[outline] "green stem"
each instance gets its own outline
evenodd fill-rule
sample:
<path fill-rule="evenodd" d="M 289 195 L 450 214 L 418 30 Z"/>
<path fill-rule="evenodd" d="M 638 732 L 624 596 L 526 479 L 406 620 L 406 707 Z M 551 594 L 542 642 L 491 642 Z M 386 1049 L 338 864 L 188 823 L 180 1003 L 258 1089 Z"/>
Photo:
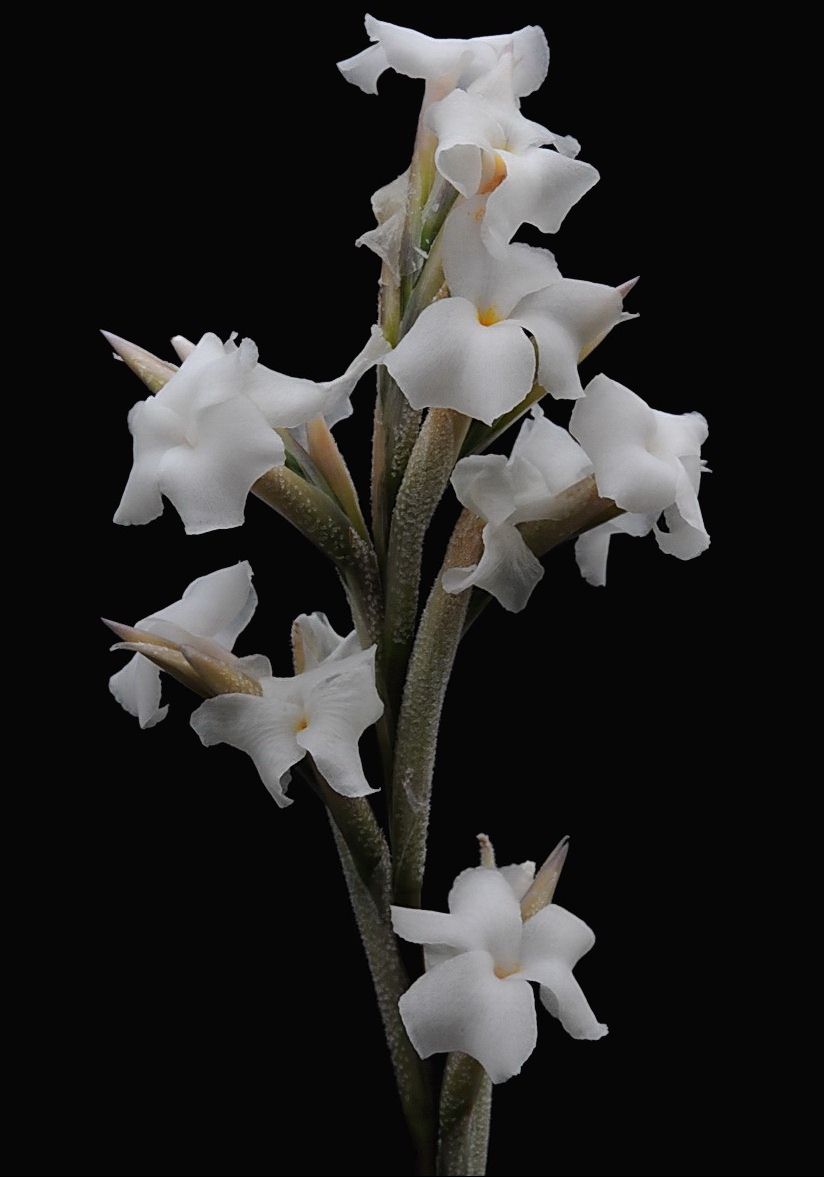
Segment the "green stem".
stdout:
<path fill-rule="evenodd" d="M 389 909 L 391 865 L 388 847 L 366 798 L 345 798 L 334 792 L 312 766 L 315 787 L 325 802 L 348 891 L 368 962 L 405 1117 L 415 1149 L 417 1174 L 426 1175 L 434 1173 L 434 1107 L 428 1066 L 418 1057 L 405 1032 L 398 1010 L 399 999 L 409 986 L 392 929 Z"/>
<path fill-rule="evenodd" d="M 437 578 L 422 616 L 409 664 L 396 736 L 391 825 L 391 841 L 394 859 L 393 892 L 396 904 L 419 907 L 426 851 L 428 821 L 437 736 L 442 708 L 450 674 L 462 632 L 471 593 L 448 594 L 441 588 L 442 572 L 449 568 L 476 564 L 482 553 L 482 521 L 465 510 L 458 521 L 449 544 L 442 569 Z"/>
<path fill-rule="evenodd" d="M 384 566 L 395 499 L 420 429 L 421 413 L 413 408 L 384 367 L 379 366 L 377 380 L 377 394 L 373 433 L 371 498 L 373 534 L 380 564 Z"/>
<path fill-rule="evenodd" d="M 480 1063 L 466 1055 L 455 1052 L 448 1055 L 441 1093 L 439 1143 L 437 1170 L 439 1177 L 484 1177 L 486 1166 L 493 1085 Z"/>
<path fill-rule="evenodd" d="M 386 606 L 383 668 L 390 704 L 395 712 L 399 702 L 417 618 L 424 540 L 434 512 L 447 486 L 470 420 L 450 409 L 431 409 L 419 434 L 398 493 L 392 518 L 385 575 Z"/>

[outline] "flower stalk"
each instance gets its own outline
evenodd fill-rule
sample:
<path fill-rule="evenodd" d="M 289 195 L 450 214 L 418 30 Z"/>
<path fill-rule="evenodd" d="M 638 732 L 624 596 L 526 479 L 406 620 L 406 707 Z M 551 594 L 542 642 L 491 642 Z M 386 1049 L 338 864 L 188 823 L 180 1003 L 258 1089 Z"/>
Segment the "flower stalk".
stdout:
<path fill-rule="evenodd" d="M 448 1054 L 441 1091 L 437 1174 L 441 1177 L 482 1177 L 486 1171 L 492 1097 L 492 1083 L 482 1066 L 473 1058 L 458 1051 Z"/>
<path fill-rule="evenodd" d="M 422 615 L 409 664 L 396 735 L 391 824 L 391 840 L 394 861 L 393 892 L 395 903 L 419 908 L 426 852 L 426 844 L 437 736 L 446 689 L 463 628 L 471 592 L 449 595 L 442 589 L 440 573 Z M 476 562 L 482 551 L 482 521 L 465 510 L 460 517 L 448 545 L 442 571 Z"/>

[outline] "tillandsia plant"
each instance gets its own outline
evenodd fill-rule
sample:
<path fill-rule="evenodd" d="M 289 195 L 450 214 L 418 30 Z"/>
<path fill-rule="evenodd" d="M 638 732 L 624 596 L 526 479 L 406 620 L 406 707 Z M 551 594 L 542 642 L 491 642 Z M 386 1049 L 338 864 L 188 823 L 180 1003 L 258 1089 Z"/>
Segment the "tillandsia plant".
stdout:
<path fill-rule="evenodd" d="M 294 676 L 276 678 L 266 657 L 233 652 L 258 603 L 247 561 L 199 576 L 174 602 L 131 625 L 108 621 L 130 659 L 109 681 L 113 696 L 146 729 L 164 720 L 161 671 L 174 677 L 202 699 L 190 721 L 204 745 L 225 743 L 247 754 L 278 807 L 288 807 L 307 785 L 327 810 L 370 970 L 419 1173 L 484 1174 L 493 1086 L 516 1076 L 537 1045 L 536 984 L 541 1003 L 573 1039 L 598 1040 L 607 1033 L 590 1008 L 572 972 L 595 938 L 585 923 L 553 901 L 569 844 L 563 838 L 537 871 L 533 862 L 498 867 L 490 837 L 479 834 L 480 864 L 459 869 L 444 912 L 421 909 L 436 744 L 444 698 L 462 637 L 493 600 L 512 613 L 524 609 L 544 572 L 543 558 L 571 539 L 582 575 L 591 585 L 604 585 L 611 537 L 653 535 L 661 551 L 687 560 L 709 544 L 697 501 L 707 425 L 702 415 L 661 413 L 613 378 L 600 374 L 582 388 L 577 366 L 616 326 L 636 316 L 623 309 L 635 281 L 614 287 L 562 276 L 551 252 L 512 240 L 524 224 L 552 234 L 599 177 L 574 140 L 527 119 L 520 105 L 546 77 L 549 57 L 545 34 L 536 25 L 498 36 L 443 40 L 366 17 L 370 47 L 337 65 L 345 79 L 372 94 L 386 69 L 424 81 L 424 95 L 410 167 L 371 197 L 377 225 L 358 239 L 381 259 L 378 321 L 343 375 L 322 383 L 282 374 L 260 362 L 254 342 L 205 333 L 197 343 L 175 336 L 176 363 L 106 333 L 114 352 L 143 382 L 150 393 L 130 410 L 135 459 L 114 522 L 147 524 L 172 505 L 189 535 L 241 526 L 250 492 L 296 528 L 334 564 L 352 613 L 352 632 L 339 635 L 323 613 L 301 614 L 291 625 Z M 352 413 L 355 386 L 371 369 L 377 373 L 369 510 L 332 435 L 335 425 Z M 451 484 L 461 508 L 438 575 L 422 605 L 423 549 L 433 514 Z M 374 729 L 383 779 L 367 780 L 359 741 Z M 542 399 L 574 402 L 566 429 L 543 414 Z M 509 455 L 486 451 L 517 425 Z M 438 1085 L 430 1056 L 446 1054 Z M 380 810 L 368 799 L 380 789 Z"/>

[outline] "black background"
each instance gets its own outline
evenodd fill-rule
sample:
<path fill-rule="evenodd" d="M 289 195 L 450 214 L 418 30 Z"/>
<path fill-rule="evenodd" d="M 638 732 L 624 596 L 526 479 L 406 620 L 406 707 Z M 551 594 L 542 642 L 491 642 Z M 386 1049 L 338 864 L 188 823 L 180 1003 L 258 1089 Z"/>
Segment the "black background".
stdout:
<path fill-rule="evenodd" d="M 277 673 L 288 673 L 288 626 L 298 612 L 322 609 L 344 630 L 347 614 L 334 575 L 320 557 L 254 499 L 244 529 L 187 538 L 173 509 L 148 527 L 120 529 L 109 523 L 131 463 L 125 415 L 142 388 L 92 332 L 101 325 L 171 358 L 168 337 L 235 330 L 256 340 L 267 366 L 320 380 L 339 374 L 365 340 L 375 314 L 376 259 L 351 244 L 371 223 L 368 195 L 407 165 L 421 84 L 387 73 L 376 99 L 343 82 L 333 63 L 366 45 L 357 8 L 340 5 L 332 18 L 309 7 L 269 18 L 240 6 L 207 23 L 128 12 L 87 33 L 101 44 L 78 71 L 65 161 L 84 211 L 62 227 L 90 298 L 76 298 L 85 340 L 80 424 L 90 543 L 64 577 L 78 593 L 90 674 L 75 735 L 64 744 L 65 772 L 44 795 L 43 854 L 28 865 L 32 889 L 46 860 L 51 872 L 48 913 L 30 943 L 36 1014 L 20 1014 L 24 1037 L 32 1037 L 19 1089 L 42 1110 L 19 1171 L 136 1174 L 405 1174 L 404 1134 L 371 990 L 323 812 L 297 782 L 291 809 L 278 811 L 243 755 L 224 747 L 205 751 L 186 723 L 192 701 L 172 683 L 165 686 L 172 713 L 146 733 L 109 698 L 106 679 L 118 664 L 97 613 L 131 622 L 176 599 L 194 576 L 249 558 L 262 603 L 238 650 L 269 653 Z M 727 639 L 738 609 L 732 590 L 729 407 L 707 371 L 707 346 L 719 330 L 697 312 L 714 299 L 707 273 L 712 173 L 695 166 L 696 129 L 708 125 L 707 79 L 715 65 L 686 16 L 658 22 L 638 10 L 509 6 L 493 21 L 459 5 L 425 12 L 398 4 L 377 14 L 437 35 L 470 35 L 543 22 L 553 51 L 548 84 L 524 103 L 526 115 L 577 138 L 603 177 L 550 243 L 565 275 L 615 284 L 642 273 L 628 306 L 643 316 L 613 333 L 585 364 L 584 378 L 604 370 L 664 410 L 703 410 L 711 427 L 703 504 L 714 546 L 690 564 L 662 556 L 651 539 L 614 541 L 606 590 L 582 583 L 569 550 L 557 551 L 527 611 L 514 617 L 490 608 L 465 642 L 447 699 L 439 756 L 425 902 L 442 909 L 452 876 L 475 861 L 475 833 L 491 833 L 501 862 L 541 857 L 567 832 L 573 845 L 557 898 L 596 929 L 597 943 L 576 974 L 611 1035 L 597 1044 L 573 1042 L 542 1012 L 538 1047 L 520 1077 L 495 1090 L 490 1174 L 808 1173 L 802 1150 L 786 1152 L 805 1111 L 783 1103 L 753 964 L 751 863 L 758 834 L 734 702 L 739 684 Z M 361 488 L 367 490 L 372 381 L 357 391 L 355 416 L 335 431 Z M 426 575 L 431 581 L 456 510 L 450 498 L 438 514 Z"/>

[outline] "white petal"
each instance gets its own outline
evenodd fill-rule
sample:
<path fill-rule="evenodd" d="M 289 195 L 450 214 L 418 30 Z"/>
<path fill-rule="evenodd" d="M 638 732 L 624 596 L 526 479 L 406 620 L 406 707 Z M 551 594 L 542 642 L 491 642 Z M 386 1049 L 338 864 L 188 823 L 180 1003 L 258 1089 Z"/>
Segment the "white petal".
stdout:
<path fill-rule="evenodd" d="M 300 720 L 300 706 L 295 700 L 291 680 L 270 680 L 263 688 L 268 693 L 261 697 L 248 695 L 222 695 L 204 702 L 192 715 L 191 724 L 205 746 L 226 743 L 245 752 L 252 758 L 263 782 L 280 808 L 292 803 L 284 791 L 289 779 L 289 769 L 303 758 L 305 751 L 296 743 L 295 730 Z"/>
<path fill-rule="evenodd" d="M 366 246 L 378 255 L 387 265 L 395 277 L 399 279 L 399 256 L 405 222 L 405 217 L 408 188 L 408 170 L 374 193 L 371 199 L 372 209 L 377 222 L 377 226 L 361 235 L 355 242 L 356 246 Z"/>
<path fill-rule="evenodd" d="M 520 226 L 526 222 L 547 233 L 557 232 L 569 211 L 599 179 L 598 171 L 591 165 L 550 149 L 531 147 L 520 156 L 504 150 L 500 153 L 507 170 L 507 176 L 489 196 L 482 231 L 489 244 L 509 242 Z"/>
<path fill-rule="evenodd" d="M 332 626 L 325 613 L 315 612 L 309 615 L 301 614 L 296 618 L 293 627 L 297 632 L 303 655 L 304 668 L 307 672 L 331 661 L 340 661 L 360 652 L 361 647 L 355 630 L 345 637 L 338 634 Z"/>
<path fill-rule="evenodd" d="M 462 298 L 446 298 L 425 309 L 410 331 L 387 357 L 386 366 L 414 408 L 438 407 L 451 408 L 489 424 L 520 402 L 532 387 L 535 363 L 532 345 L 517 324 L 507 321 L 484 327 L 479 321 L 476 306 Z"/>
<path fill-rule="evenodd" d="M 674 506 L 665 510 L 664 514 L 667 530 L 661 529 L 657 524 L 654 528 L 655 538 L 662 551 L 683 560 L 695 558 L 708 548 L 710 539 L 703 522 L 696 496 L 692 516 L 697 512 L 699 524 L 684 517 L 678 507 Z"/>
<path fill-rule="evenodd" d="M 498 454 L 468 456 L 458 462 L 451 477 L 451 482 L 457 497 L 461 504 L 478 516 L 494 524 L 503 523 L 515 509 L 515 496 L 510 465 L 506 457 Z"/>
<path fill-rule="evenodd" d="M 606 571 L 610 540 L 613 535 L 622 533 L 638 536 L 647 535 L 653 526 L 654 516 L 635 514 L 625 514 L 617 519 L 606 523 L 579 536 L 575 545 L 575 557 L 580 573 L 589 584 L 598 587 L 606 585 Z"/>
<path fill-rule="evenodd" d="M 252 485 L 265 471 L 284 463 L 284 447 L 280 437 L 269 427 L 258 409 L 244 397 L 240 396 L 224 402 L 210 405 L 197 414 L 196 425 L 197 435 L 194 444 L 177 446 L 168 450 L 162 460 L 159 477 L 159 489 L 175 506 L 183 521 L 187 534 L 197 534 L 212 530 L 239 526 L 243 523 L 245 502 Z"/>
<path fill-rule="evenodd" d="M 525 607 L 533 590 L 544 574 L 543 566 L 526 544 L 517 528 L 511 522 L 495 526 L 488 523 L 483 530 L 484 551 L 478 564 L 472 568 L 454 568 L 446 570 L 441 581 L 446 593 L 457 594 L 473 586 L 483 589 L 495 597 L 504 608 L 512 612 L 519 612 Z"/>
<path fill-rule="evenodd" d="M 519 864 L 514 864 L 498 868 L 498 872 L 506 881 L 511 888 L 516 898 L 520 902 L 533 882 L 536 868 L 535 862 L 529 860 Z"/>
<path fill-rule="evenodd" d="M 160 621 L 172 622 L 192 634 L 212 638 L 228 650 L 232 649 L 238 636 L 249 623 L 257 605 L 257 595 L 251 583 L 252 570 L 247 560 L 198 578 L 187 587 L 181 600 L 137 622 L 137 628 L 146 628 L 153 632 L 161 632 L 153 623 Z"/>
<path fill-rule="evenodd" d="M 519 97 L 527 96 L 539 88 L 546 77 L 549 63 L 549 49 L 546 37 L 541 27 L 533 25 L 523 28 L 511 34 L 484 38 L 499 54 L 510 48 L 513 60 L 512 75 L 512 82 L 514 94 Z"/>
<path fill-rule="evenodd" d="M 429 971 L 434 968 L 439 964 L 460 954 L 462 950 L 447 945 L 439 944 L 427 944 L 423 946 L 424 964 L 425 970 Z"/>
<path fill-rule="evenodd" d="M 607 1026 L 598 1023 L 571 971 L 574 966 L 593 945 L 595 937 L 586 924 L 564 908 L 551 904 L 529 919 L 524 926 L 521 960 L 524 977 L 540 983 L 542 1001 L 552 1014 L 560 1019 L 565 1030 L 574 1038 L 595 1040 L 607 1034 Z"/>
<path fill-rule="evenodd" d="M 466 943 L 474 949 L 484 949 L 492 954 L 498 964 L 517 961 L 523 927 L 519 903 L 507 881 L 497 871 L 482 867 L 466 869 L 458 875 L 449 894 L 448 903 L 450 913 L 461 925 Z"/>
<path fill-rule="evenodd" d="M 145 729 L 153 726 L 166 717 L 168 706 L 160 707 L 161 689 L 160 671 L 154 664 L 140 654 L 135 654 L 126 665 L 109 679 L 109 687 L 112 694 L 119 704 L 130 714 L 138 718 L 141 728 Z"/>
<path fill-rule="evenodd" d="M 533 1051 L 537 1040 L 537 1024 L 533 997 L 528 984 L 517 978 L 497 979 L 492 959 L 487 952 L 475 951 L 461 954 L 441 963 L 423 975 L 400 999 L 399 1011 L 411 1043 L 423 1059 L 440 1052 L 461 1051 L 480 1061 L 494 1083 L 502 1082 L 519 1073 L 523 1064 Z"/>
<path fill-rule="evenodd" d="M 587 455 L 569 433 L 544 417 L 540 409 L 536 407 L 533 411 L 533 417 L 524 422 L 512 450 L 510 462 L 512 480 L 516 489 L 515 498 L 516 507 L 509 520 L 514 523 L 554 517 L 556 495 L 574 484 L 591 472 L 592 465 Z"/>
<path fill-rule="evenodd" d="M 127 421 L 133 436 L 133 465 L 119 505 L 114 516 L 114 522 L 122 525 L 147 523 L 163 513 L 163 503 L 158 483 L 160 470 L 164 457 L 170 446 L 185 444 L 184 422 L 177 414 L 152 397 L 133 406 Z"/>
<path fill-rule="evenodd" d="M 402 907 L 393 905 L 391 909 L 393 929 L 398 936 L 407 941 L 415 944 L 446 945 L 454 948 L 467 949 L 466 935 L 460 922 L 451 914 L 420 909 Z"/>
<path fill-rule="evenodd" d="M 252 376 L 247 393 L 273 427 L 295 428 L 322 414 L 330 427 L 353 412 L 349 396 L 364 373 L 376 364 L 390 348 L 378 327 L 373 327 L 368 341 L 341 376 L 327 382 L 316 382 L 279 373 L 258 364 Z"/>
<path fill-rule="evenodd" d="M 337 67 L 346 80 L 356 85 L 364 92 L 370 94 L 377 94 L 377 83 L 381 75 L 389 66 L 385 53 L 381 45 L 375 44 L 348 59 L 343 60 L 337 63 Z"/>
<path fill-rule="evenodd" d="M 523 935 L 521 947 L 521 961 L 526 971 L 534 962 L 546 959 L 556 959 L 571 970 L 595 943 L 595 935 L 585 922 L 566 909 L 553 903 L 540 910 L 523 925 Z"/>
<path fill-rule="evenodd" d="M 365 730 L 379 719 L 383 712 L 383 705 L 375 686 L 375 646 L 340 661 L 326 662 L 318 669 L 299 676 L 294 680 L 302 696 L 304 725 L 296 734 L 297 743 L 311 754 L 319 770 L 333 789 L 345 796 L 361 796 L 374 792 L 365 778 L 358 748 L 359 739 Z"/>
<path fill-rule="evenodd" d="M 580 441 L 593 463 L 599 492 L 630 512 L 657 514 L 674 503 L 680 468 L 678 460 L 672 455 L 652 452 L 657 436 L 656 413 L 630 390 L 600 374 L 588 384 L 586 398 L 575 406 L 570 423 L 570 432 Z"/>
<path fill-rule="evenodd" d="M 494 311 L 500 320 L 508 317 L 512 309 L 526 296 L 558 281 L 560 276 L 554 257 L 549 251 L 519 243 L 488 249 L 482 238 L 485 203 L 483 196 L 458 202 L 448 216 L 444 229 L 443 257 L 444 271 L 451 295 L 468 299 L 480 311 Z"/>
<path fill-rule="evenodd" d="M 481 186 L 484 166 L 484 152 L 493 152 L 496 146 L 504 146 L 504 133 L 488 103 L 461 90 L 454 90 L 446 98 L 430 107 L 426 116 L 426 125 L 437 135 L 438 143 L 435 153 L 435 163 L 441 174 L 465 197 L 475 196 Z"/>
<path fill-rule="evenodd" d="M 432 38 L 416 31 L 367 16 L 365 22 L 370 40 L 379 41 L 389 64 L 395 71 L 410 77 L 434 80 L 452 78 L 455 85 L 465 64 L 473 68 L 478 61 L 478 68 L 492 68 L 497 57 L 492 48 L 486 44 L 456 39 L 440 39 Z"/>
<path fill-rule="evenodd" d="M 521 302 L 512 315 L 535 336 L 539 351 L 538 378 L 542 386 L 556 399 L 577 399 L 584 396 L 577 369 L 580 357 L 605 336 L 613 326 L 622 321 L 622 297 L 616 289 L 598 284 L 568 279 L 562 279 L 545 289 L 530 295 Z"/>

